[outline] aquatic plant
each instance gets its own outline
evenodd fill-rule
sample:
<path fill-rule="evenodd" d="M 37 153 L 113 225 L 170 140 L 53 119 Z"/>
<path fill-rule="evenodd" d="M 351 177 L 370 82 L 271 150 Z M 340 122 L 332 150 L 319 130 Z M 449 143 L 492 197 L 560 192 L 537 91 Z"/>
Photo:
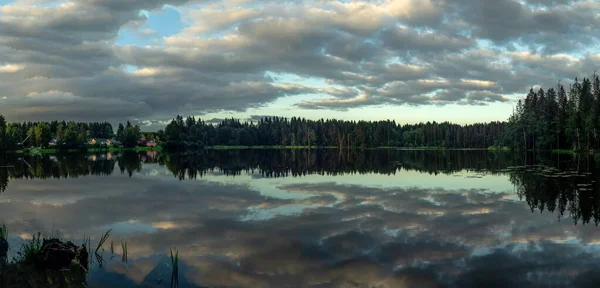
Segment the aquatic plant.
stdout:
<path fill-rule="evenodd" d="M 125 240 L 121 240 L 122 254 L 122 261 L 123 263 L 127 263 L 128 262 L 128 258 L 127 243 Z"/>
<path fill-rule="evenodd" d="M 179 287 L 179 281 L 178 283 L 179 276 L 179 272 L 178 274 L 179 269 L 178 264 L 179 260 L 178 259 L 178 249 L 174 248 L 170 250 L 171 261 L 172 267 L 171 288 L 175 287 Z"/>
<path fill-rule="evenodd" d="M 103 263 L 103 256 L 104 248 L 102 248 L 107 239 L 110 237 L 110 232 L 111 234 L 112 229 L 110 229 L 104 233 L 100 239 L 97 246 L 94 254 L 95 254 L 99 267 L 102 267 Z M 99 253 L 100 249 L 102 249 L 102 254 Z"/>
<path fill-rule="evenodd" d="M 42 242 L 41 233 L 36 234 L 38 235 L 33 235 L 32 239 L 23 244 L 21 251 L 16 253 L 20 256 L 16 260 L 19 262 L 30 263 L 34 263 L 38 260 L 37 257 L 40 253 L 42 248 Z"/>
<path fill-rule="evenodd" d="M 8 231 L 6 225 L 5 226 L 4 222 L 0 228 L 0 239 L 8 239 Z"/>
<path fill-rule="evenodd" d="M 86 280 L 88 263 L 84 250 L 82 255 L 80 248 L 69 242 L 64 243 L 57 239 L 43 239 L 40 232 L 22 245 L 21 250 L 17 253 L 18 257 L 13 258 L 13 262 L 0 265 L 0 287 L 14 288 L 29 287 L 58 287 L 81 288 L 87 287 Z M 70 261 L 66 264 L 65 259 Z M 72 260 L 67 257 L 74 257 Z M 78 255 L 70 254 L 74 252 Z"/>
<path fill-rule="evenodd" d="M 83 240 L 84 238 L 83 243 L 82 245 L 88 249 L 88 261 L 90 264 L 94 264 L 93 263 L 92 259 L 93 260 L 91 244 L 91 237 L 89 236 L 84 235 Z"/>

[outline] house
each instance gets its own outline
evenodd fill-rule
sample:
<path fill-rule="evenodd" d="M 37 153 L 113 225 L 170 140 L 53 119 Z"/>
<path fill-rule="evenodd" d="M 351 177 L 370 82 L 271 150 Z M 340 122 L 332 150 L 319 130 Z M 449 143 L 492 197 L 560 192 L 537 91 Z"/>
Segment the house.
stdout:
<path fill-rule="evenodd" d="M 56 146 L 57 144 L 57 139 L 51 139 L 49 142 L 49 146 Z"/>
<path fill-rule="evenodd" d="M 147 141 L 145 145 L 148 147 L 156 147 L 158 145 L 154 140 L 150 140 L 148 141 Z"/>
<path fill-rule="evenodd" d="M 138 145 L 146 146 L 147 141 L 148 142 L 144 136 L 143 136 L 139 139 L 138 140 Z"/>
<path fill-rule="evenodd" d="M 90 144 L 93 145 L 104 145 L 108 146 L 112 145 L 112 144 L 111 140 L 104 138 L 93 138 L 90 140 Z"/>

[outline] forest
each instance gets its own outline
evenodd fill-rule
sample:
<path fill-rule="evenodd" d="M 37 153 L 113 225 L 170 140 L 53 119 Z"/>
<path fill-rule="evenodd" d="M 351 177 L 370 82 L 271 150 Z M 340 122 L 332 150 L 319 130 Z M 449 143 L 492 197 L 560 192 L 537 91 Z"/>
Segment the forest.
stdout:
<path fill-rule="evenodd" d="M 441 123 L 433 122 L 401 125 L 393 121 L 379 121 L 375 122 L 361 121 L 319 120 L 315 121 L 301 118 L 266 117 L 257 122 L 242 122 L 236 119 L 227 119 L 216 125 L 210 124 L 192 117 L 185 118 L 178 116 L 162 130 L 157 133 L 142 133 L 139 126 L 127 122 L 126 126 L 119 124 L 116 134 L 108 121 L 103 123 L 47 122 L 7 123 L 0 114 L 0 150 L 15 150 L 25 147 L 48 147 L 51 140 L 55 139 L 59 148 L 80 148 L 86 146 L 90 138 L 113 138 L 126 147 L 134 147 L 142 135 L 148 138 L 154 138 L 167 147 L 177 149 L 191 149 L 209 146 L 302 146 L 352 148 L 401 147 L 488 148 L 501 139 L 506 124 L 502 122 L 462 125 L 445 122 Z"/>
<path fill-rule="evenodd" d="M 361 148 L 393 147 L 462 148 L 486 149 L 491 148 L 509 148 L 515 150 L 575 150 L 579 151 L 600 149 L 600 79 L 595 73 L 591 79 L 575 80 L 567 89 L 559 82 L 556 88 L 530 90 L 524 99 L 517 102 L 512 115 L 505 121 L 461 125 L 448 122 L 431 122 L 415 124 L 401 124 L 391 120 L 379 121 L 346 121 L 331 119 L 310 120 L 303 118 L 265 117 L 255 122 L 236 119 L 226 119 L 217 124 L 210 123 L 191 117 L 176 116 L 164 129 L 154 133 L 143 133 L 138 125 L 119 124 L 116 134 L 109 122 L 78 123 L 61 121 L 43 122 L 9 123 L 0 115 L 0 151 L 15 150 L 25 147 L 47 147 L 53 138 L 59 148 L 80 148 L 88 146 L 89 138 L 103 138 L 112 139 L 126 147 L 136 146 L 140 137 L 145 136 L 154 139 L 166 148 L 181 150 L 220 146 L 263 146 Z"/>
<path fill-rule="evenodd" d="M 556 88 L 549 88 L 546 92 L 542 87 L 537 91 L 531 88 L 525 99 L 518 101 L 514 112 L 509 118 L 502 144 L 513 149 L 562 150 L 590 151 L 600 148 L 600 79 L 595 73 L 591 79 L 584 78 L 581 82 L 576 78 L 573 84 L 569 85 L 568 92 L 560 82 Z"/>
<path fill-rule="evenodd" d="M 128 121 L 126 125 L 120 124 L 116 133 L 113 132 L 113 128 L 111 124 L 107 122 L 92 122 L 88 123 L 80 122 L 67 122 L 63 121 L 41 122 L 8 123 L 4 117 L 0 114 L 0 151 L 11 151 L 18 150 L 22 148 L 35 147 L 48 148 L 54 139 L 56 147 L 68 149 L 73 148 L 87 148 L 90 138 L 102 138 L 109 139 L 113 138 L 121 142 L 124 147 L 134 147 L 143 133 L 138 125 L 133 125 Z"/>
<path fill-rule="evenodd" d="M 300 118 L 266 117 L 257 122 L 242 122 L 236 119 L 227 119 L 216 125 L 209 124 L 191 117 L 184 118 L 179 115 L 157 134 L 167 147 L 183 148 L 209 146 L 285 146 L 359 148 L 392 147 L 480 148 L 488 148 L 501 139 L 506 123 L 498 122 L 464 125 L 453 124 L 448 122 L 439 123 L 435 122 L 402 125 L 390 120 L 373 122 L 367 121 L 345 121 L 330 119 L 311 120 Z"/>

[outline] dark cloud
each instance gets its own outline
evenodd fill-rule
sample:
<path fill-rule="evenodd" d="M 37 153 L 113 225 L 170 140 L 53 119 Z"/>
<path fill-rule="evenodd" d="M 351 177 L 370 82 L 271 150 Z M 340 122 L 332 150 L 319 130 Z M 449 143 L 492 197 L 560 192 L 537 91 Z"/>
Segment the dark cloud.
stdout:
<path fill-rule="evenodd" d="M 306 287 L 339 287 L 375 285 L 382 287 L 445 287 L 452 284 L 462 287 L 503 286 L 535 287 L 574 283 L 586 284 L 585 278 L 600 260 L 594 251 L 585 247 L 585 243 L 596 243 L 599 236 L 595 225 L 575 226 L 569 221 L 558 222 L 553 213 L 532 213 L 526 202 L 507 199 L 513 193 L 501 193 L 479 189 L 463 190 L 357 186 L 327 182 L 301 183 L 278 178 L 277 190 L 296 197 L 289 199 L 267 196 L 243 184 L 234 184 L 220 176 L 212 176 L 201 179 L 179 181 L 158 164 L 146 164 L 131 177 L 114 173 L 108 182 L 104 176 L 45 180 L 11 179 L 11 188 L 1 195 L 0 208 L 0 218 L 12 228 L 11 237 L 16 238 L 55 227 L 64 237 L 77 239 L 83 235 L 95 235 L 107 227 L 114 227 L 114 237 L 128 239 L 130 263 L 126 267 L 116 261 L 107 263 L 107 269 L 89 276 L 92 281 L 124 275 L 120 283 L 149 283 L 156 280 L 153 275 L 170 272 L 164 264 L 168 257 L 158 257 L 174 246 L 180 250 L 181 281 L 193 286 L 221 286 L 224 280 L 234 287 L 281 287 L 295 285 Z M 263 217 L 251 217 L 260 212 Z"/>
<path fill-rule="evenodd" d="M 381 32 L 382 41 L 386 45 L 401 52 L 440 52 L 457 51 L 471 47 L 475 44 L 474 40 L 464 37 L 456 36 L 454 37 L 434 32 L 419 33 L 406 27 L 396 27 Z"/>
<path fill-rule="evenodd" d="M 600 7 L 596 1 L 534 0 L 523 3 L 513 0 L 485 1 L 460 0 L 316 2 L 309 5 L 298 2 L 252 1 L 253 5 L 225 4 L 218 1 L 154 0 L 148 1 L 136 0 L 116 1 L 87 0 L 40 7 L 24 1 L 0 7 L 0 112 L 12 120 L 46 120 L 50 119 L 123 121 L 129 119 L 161 123 L 177 114 L 201 115 L 209 112 L 240 111 L 260 107 L 279 98 L 292 95 L 324 95 L 318 100 L 300 100 L 294 106 L 306 109 L 348 109 L 356 107 L 384 105 L 483 105 L 510 100 L 507 95 L 524 92 L 532 85 L 553 85 L 559 80 L 584 76 L 592 72 L 599 60 L 598 56 L 585 51 L 599 43 L 594 28 L 600 25 L 597 15 Z M 115 45 L 115 41 L 123 29 L 146 35 L 150 32 L 141 27 L 148 20 L 142 10 L 153 12 L 162 9 L 165 4 L 178 7 L 187 26 L 177 34 L 157 40 L 156 46 Z M 266 77 L 267 72 L 298 76 L 308 80 L 319 79 L 336 86 L 302 85 L 280 78 Z M 565 53 L 575 53 L 569 58 L 565 58 Z"/>

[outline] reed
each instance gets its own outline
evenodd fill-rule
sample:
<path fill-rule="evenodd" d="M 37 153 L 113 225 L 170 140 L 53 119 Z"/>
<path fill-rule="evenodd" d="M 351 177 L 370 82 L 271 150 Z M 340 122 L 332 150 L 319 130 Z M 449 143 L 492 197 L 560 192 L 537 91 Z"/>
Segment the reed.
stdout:
<path fill-rule="evenodd" d="M 6 225 L 5 226 L 4 222 L 0 228 L 0 239 L 8 239 L 8 231 Z"/>
<path fill-rule="evenodd" d="M 100 249 L 105 250 L 102 247 L 106 241 L 110 236 L 110 234 L 112 231 L 112 229 L 110 229 L 104 233 L 100 239 L 96 248 L 95 253 L 99 253 L 98 252 Z"/>
<path fill-rule="evenodd" d="M 122 261 L 123 263 L 127 263 L 128 262 L 128 258 L 127 243 L 125 240 L 121 240 L 122 254 Z"/>
<path fill-rule="evenodd" d="M 171 288 L 175 287 L 179 287 L 178 277 L 179 275 L 178 270 L 179 272 L 178 261 L 179 263 L 178 256 L 178 249 L 174 248 L 170 250 L 171 261 L 172 267 Z"/>
<path fill-rule="evenodd" d="M 20 257 L 19 262 L 29 263 L 33 263 L 37 262 L 37 257 L 40 253 L 42 248 L 42 242 L 41 233 L 36 234 L 38 235 L 33 235 L 32 239 L 27 242 L 23 245 L 21 250 L 17 253 Z"/>
<path fill-rule="evenodd" d="M 109 237 L 112 230 L 113 229 L 110 229 L 104 233 L 100 239 L 98 243 L 94 254 L 95 254 L 98 265 L 101 267 L 103 266 L 104 258 L 103 260 L 104 247 L 103 249 L 104 244 Z M 100 253 L 98 252 L 101 250 L 102 250 Z"/>

